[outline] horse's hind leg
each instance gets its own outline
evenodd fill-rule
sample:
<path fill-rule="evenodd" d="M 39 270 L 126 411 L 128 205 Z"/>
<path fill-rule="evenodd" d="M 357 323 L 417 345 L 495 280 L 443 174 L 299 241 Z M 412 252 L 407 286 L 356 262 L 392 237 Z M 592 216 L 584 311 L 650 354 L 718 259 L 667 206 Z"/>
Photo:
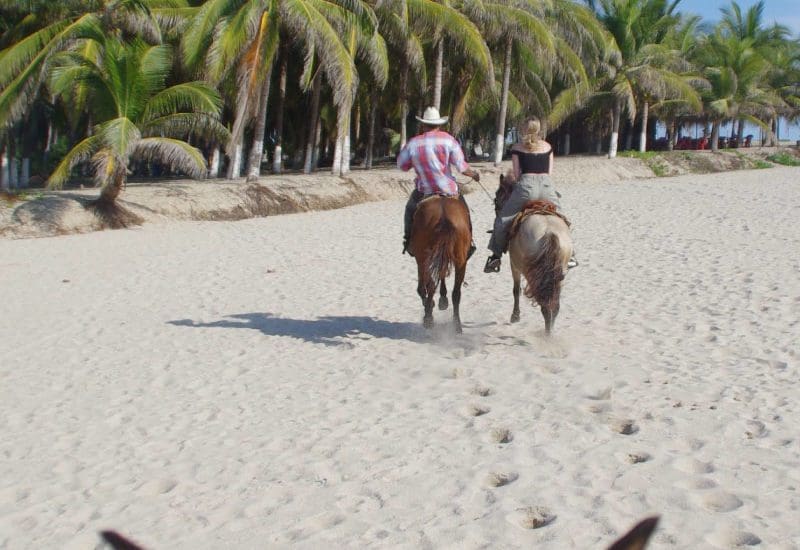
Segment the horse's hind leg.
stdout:
<path fill-rule="evenodd" d="M 520 311 L 519 304 L 521 288 L 521 276 L 520 272 L 516 270 L 512 267 L 513 285 L 513 291 L 514 304 L 510 321 L 511 323 L 515 323 L 520 321 Z"/>
<path fill-rule="evenodd" d="M 428 280 L 425 285 L 425 294 L 423 298 L 423 304 L 425 313 L 423 320 L 423 324 L 425 328 L 430 329 L 433 327 L 434 323 L 433 314 L 432 315 L 435 300 L 436 284 L 433 280 Z"/>
<path fill-rule="evenodd" d="M 431 328 L 433 325 L 433 318 L 432 314 L 435 290 L 435 285 L 427 276 L 422 267 L 422 264 L 418 264 L 418 283 L 417 292 L 421 299 L 424 310 L 423 324 L 425 328 Z"/>
<path fill-rule="evenodd" d="M 449 307 L 449 303 L 447 295 L 447 290 L 446 283 L 445 279 L 441 279 L 440 284 L 440 295 L 438 305 L 439 310 L 445 310 Z"/>
<path fill-rule="evenodd" d="M 463 265 L 457 266 L 455 270 L 455 279 L 452 293 L 453 309 L 453 319 L 455 331 L 458 335 L 463 333 L 460 317 L 460 308 L 461 288 L 465 276 L 466 266 L 466 261 Z"/>
<path fill-rule="evenodd" d="M 560 308 L 558 302 L 554 305 L 550 306 L 542 306 L 541 309 L 545 322 L 545 331 L 548 336 L 551 332 L 553 327 Z"/>

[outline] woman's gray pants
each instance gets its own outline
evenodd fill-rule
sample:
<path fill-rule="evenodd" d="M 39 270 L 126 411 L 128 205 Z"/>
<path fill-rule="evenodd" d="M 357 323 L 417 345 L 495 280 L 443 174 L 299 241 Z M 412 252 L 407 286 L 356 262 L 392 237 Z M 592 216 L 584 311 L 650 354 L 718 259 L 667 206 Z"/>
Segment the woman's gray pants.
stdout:
<path fill-rule="evenodd" d="M 508 232 L 514 218 L 528 201 L 535 200 L 547 200 L 555 204 L 558 210 L 561 211 L 559 197 L 549 175 L 543 174 L 523 174 L 519 181 L 513 187 L 512 192 L 495 219 L 493 232 L 490 239 L 488 247 L 496 257 L 500 257 L 507 247 Z"/>

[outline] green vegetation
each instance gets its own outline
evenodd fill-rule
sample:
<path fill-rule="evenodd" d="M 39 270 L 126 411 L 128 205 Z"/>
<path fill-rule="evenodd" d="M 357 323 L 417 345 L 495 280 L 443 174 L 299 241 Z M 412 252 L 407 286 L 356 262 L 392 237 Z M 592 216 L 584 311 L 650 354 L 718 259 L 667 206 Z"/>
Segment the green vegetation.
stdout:
<path fill-rule="evenodd" d="M 788 166 L 800 166 L 800 158 L 789 153 L 784 152 L 780 152 L 767 157 L 767 160 L 774 163 L 783 165 Z"/>
<path fill-rule="evenodd" d="M 55 187 L 91 177 L 102 187 L 95 208 L 112 216 L 128 175 L 149 176 L 167 174 L 256 178 L 270 168 L 276 174 L 287 168 L 309 172 L 325 167 L 342 176 L 357 162 L 367 169 L 382 159 L 387 162 L 418 128 L 414 116 L 431 104 L 450 117 L 449 131 L 461 139 L 470 154 L 476 144 L 499 163 L 507 131 L 532 114 L 544 120 L 551 139 L 560 151 L 569 135 L 572 151 L 639 151 L 657 174 L 666 174 L 668 165 L 646 151 L 656 119 L 667 127 L 673 145 L 680 123 L 705 123 L 712 151 L 718 149 L 721 125 L 732 122 L 740 143 L 745 121 L 762 125 L 772 142 L 777 119 L 800 117 L 800 41 L 781 25 L 764 23 L 762 1 L 743 10 L 735 0 L 723 9 L 714 27 L 680 11 L 680 0 L 457 0 L 445 2 L 434 0 L 64 0 L 0 0 L 0 155 L 13 182 L 26 173 Z"/>

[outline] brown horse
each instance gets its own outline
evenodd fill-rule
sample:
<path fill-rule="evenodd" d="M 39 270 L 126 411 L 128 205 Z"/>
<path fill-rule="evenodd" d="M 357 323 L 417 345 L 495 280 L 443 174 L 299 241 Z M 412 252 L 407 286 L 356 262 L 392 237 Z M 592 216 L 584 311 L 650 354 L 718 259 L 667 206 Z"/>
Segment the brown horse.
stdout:
<path fill-rule="evenodd" d="M 418 270 L 418 284 L 417 291 L 422 301 L 424 309 L 423 325 L 427 328 L 433 328 L 433 308 L 437 285 L 441 284 L 441 298 L 439 302 L 440 309 L 447 309 L 447 301 L 445 280 L 453 267 L 455 271 L 455 279 L 452 292 L 453 318 L 456 333 L 462 333 L 462 329 L 459 310 L 462 284 L 464 279 L 471 236 L 468 211 L 464 203 L 456 197 L 432 196 L 419 203 L 413 219 L 409 249 L 416 259 Z"/>
<path fill-rule="evenodd" d="M 555 205 L 547 201 L 531 201 L 514 221 L 510 235 L 508 248 L 514 285 L 513 289 L 514 305 L 510 321 L 514 323 L 520 320 L 519 304 L 521 275 L 525 277 L 527 284 L 525 294 L 534 304 L 539 306 L 545 321 L 545 332 L 550 335 L 559 312 L 561 290 L 567 270 L 567 264 L 572 254 L 573 246 L 568 223 L 564 218 L 555 213 Z M 501 175 L 501 183 L 496 195 L 495 203 L 497 212 L 510 194 L 509 187 Z"/>

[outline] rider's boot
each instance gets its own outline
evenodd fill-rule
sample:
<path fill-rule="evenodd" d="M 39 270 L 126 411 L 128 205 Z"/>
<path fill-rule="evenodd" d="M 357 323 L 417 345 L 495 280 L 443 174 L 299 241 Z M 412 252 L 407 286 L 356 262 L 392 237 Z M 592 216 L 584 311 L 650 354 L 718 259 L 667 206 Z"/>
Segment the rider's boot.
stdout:
<path fill-rule="evenodd" d="M 409 244 L 409 236 L 405 235 L 404 235 L 403 240 L 403 245 L 402 254 L 406 254 L 407 253 L 412 257 L 414 256 L 408 248 Z"/>
<path fill-rule="evenodd" d="M 487 260 L 484 270 L 485 273 L 499 272 L 501 264 L 501 258 L 493 253 Z"/>

